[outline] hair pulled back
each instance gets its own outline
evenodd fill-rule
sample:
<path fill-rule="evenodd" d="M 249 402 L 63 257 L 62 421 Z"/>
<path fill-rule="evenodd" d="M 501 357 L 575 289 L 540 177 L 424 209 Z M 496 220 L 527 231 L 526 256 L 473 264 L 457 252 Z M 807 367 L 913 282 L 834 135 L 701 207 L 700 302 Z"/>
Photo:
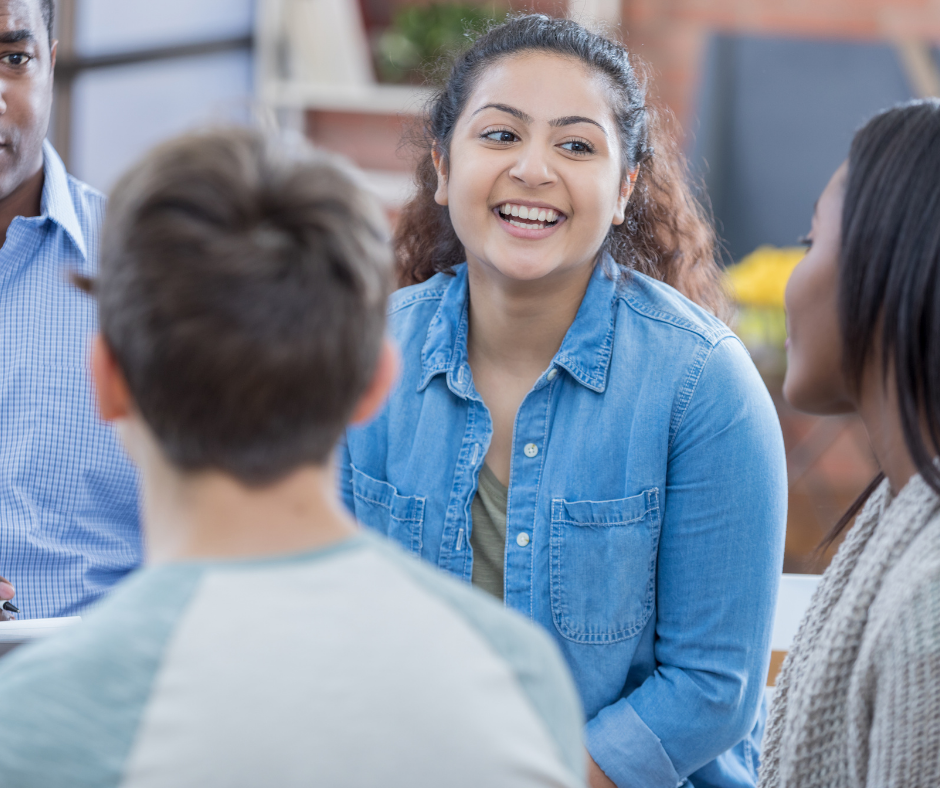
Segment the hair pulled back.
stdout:
<path fill-rule="evenodd" d="M 925 481 L 940 494 L 940 471 L 932 461 L 940 449 L 940 100 L 928 99 L 895 107 L 876 116 L 857 133 L 851 146 L 843 208 L 839 307 L 847 379 L 857 387 L 876 346 L 880 346 L 884 377 L 894 374 L 906 446 Z M 925 445 L 921 425 L 925 425 L 933 447 Z"/>
<path fill-rule="evenodd" d="M 618 129 L 624 175 L 635 167 L 639 170 L 623 224 L 612 226 L 603 245 L 622 270 L 637 270 L 668 283 L 694 301 L 720 316 L 726 316 L 727 301 L 716 257 L 716 239 L 709 215 L 690 190 L 686 161 L 667 127 L 665 115 L 647 101 L 646 79 L 642 78 L 623 46 L 572 21 L 535 14 L 512 18 L 479 37 L 453 64 L 447 81 L 428 106 L 420 139 L 422 150 L 416 171 L 417 193 L 400 214 L 394 239 L 401 285 L 421 282 L 440 272 L 448 272 L 465 259 L 464 249 L 451 224 L 447 208 L 434 202 L 437 180 L 431 153 L 436 148 L 446 163 L 454 128 L 484 69 L 502 59 L 525 52 L 543 52 L 575 59 L 607 78 L 614 101 L 612 108 Z"/>
<path fill-rule="evenodd" d="M 940 451 L 940 100 L 928 99 L 902 104 L 878 114 L 856 133 L 850 148 L 841 227 L 839 306 L 844 373 L 849 384 L 858 389 L 867 367 L 880 350 L 883 379 L 896 387 L 905 445 L 924 481 L 940 495 L 940 470 L 933 460 Z M 819 547 L 824 548 L 833 543 L 885 477 L 880 473 L 839 521 Z"/>

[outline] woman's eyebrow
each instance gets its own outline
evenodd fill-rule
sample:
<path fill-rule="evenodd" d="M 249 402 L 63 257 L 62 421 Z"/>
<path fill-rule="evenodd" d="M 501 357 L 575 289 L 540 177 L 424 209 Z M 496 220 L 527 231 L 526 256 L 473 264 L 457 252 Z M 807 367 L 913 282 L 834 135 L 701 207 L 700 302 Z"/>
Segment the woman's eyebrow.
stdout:
<path fill-rule="evenodd" d="M 531 124 L 534 120 L 531 116 L 521 110 L 508 105 L 495 103 L 490 103 L 479 108 L 472 114 L 475 115 L 487 109 L 494 109 L 509 114 L 527 124 Z M 554 127 L 561 127 L 581 123 L 587 123 L 597 126 L 607 137 L 607 132 L 601 124 L 590 118 L 583 116 L 571 115 L 573 116 L 566 116 L 551 120 L 548 124 Z"/>
<path fill-rule="evenodd" d="M 530 124 L 534 121 L 531 116 L 524 112 L 508 105 L 491 103 L 483 106 L 476 110 L 473 114 L 474 116 L 486 109 L 495 109 L 511 115 L 517 118 L 526 124 Z"/>
<path fill-rule="evenodd" d="M 607 137 L 607 132 L 600 123 L 590 118 L 582 116 L 566 116 L 549 121 L 552 127 L 559 127 L 581 123 L 588 123 L 597 126 Z"/>

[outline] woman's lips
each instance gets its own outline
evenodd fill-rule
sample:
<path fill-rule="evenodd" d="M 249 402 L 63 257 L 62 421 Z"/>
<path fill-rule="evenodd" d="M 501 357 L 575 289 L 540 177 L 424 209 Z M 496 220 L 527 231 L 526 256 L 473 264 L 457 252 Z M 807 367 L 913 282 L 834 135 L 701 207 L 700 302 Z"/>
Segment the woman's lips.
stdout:
<path fill-rule="evenodd" d="M 556 220 L 551 224 L 531 220 L 526 221 L 508 214 L 501 213 L 499 205 L 491 211 L 500 225 L 513 237 L 530 240 L 539 240 L 547 237 L 554 233 L 568 218 L 563 214 L 557 214 Z M 532 226 L 523 226 L 528 223 Z"/>

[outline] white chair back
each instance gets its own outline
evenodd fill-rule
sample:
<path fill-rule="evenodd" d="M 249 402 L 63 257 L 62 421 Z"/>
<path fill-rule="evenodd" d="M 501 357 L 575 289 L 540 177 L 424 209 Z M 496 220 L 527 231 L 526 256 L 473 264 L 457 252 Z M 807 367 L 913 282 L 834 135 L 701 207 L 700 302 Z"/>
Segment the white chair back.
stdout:
<path fill-rule="evenodd" d="M 770 668 L 767 681 L 768 688 L 774 686 L 783 660 L 790 648 L 797 631 L 821 577 L 820 575 L 782 574 L 780 582 L 771 645 L 772 651 Z"/>

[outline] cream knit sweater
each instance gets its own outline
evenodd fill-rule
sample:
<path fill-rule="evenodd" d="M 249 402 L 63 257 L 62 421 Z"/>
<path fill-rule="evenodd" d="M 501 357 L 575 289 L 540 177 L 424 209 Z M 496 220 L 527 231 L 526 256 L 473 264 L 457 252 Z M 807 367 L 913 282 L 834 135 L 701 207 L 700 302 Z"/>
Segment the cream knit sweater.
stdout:
<path fill-rule="evenodd" d="M 781 671 L 764 742 L 759 788 L 863 787 L 884 788 L 940 786 L 940 500 L 918 474 L 893 500 L 887 480 L 874 492 L 821 581 Z"/>

